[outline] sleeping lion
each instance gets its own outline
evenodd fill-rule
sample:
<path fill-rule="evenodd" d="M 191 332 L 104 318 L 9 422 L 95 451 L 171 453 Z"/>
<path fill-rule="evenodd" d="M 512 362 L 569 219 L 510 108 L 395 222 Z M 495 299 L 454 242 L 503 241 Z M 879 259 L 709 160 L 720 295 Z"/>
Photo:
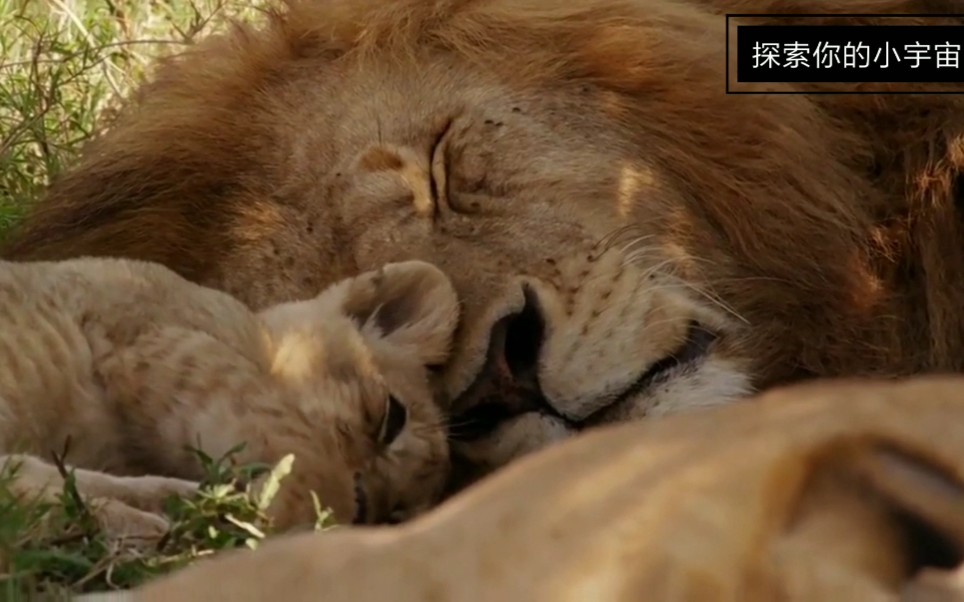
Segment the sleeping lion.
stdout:
<path fill-rule="evenodd" d="M 319 287 L 392 261 L 415 259 L 436 263 L 453 281 L 463 307 L 452 356 L 434 382 L 452 415 L 450 434 L 463 483 L 583 429 L 728 403 L 774 385 L 831 376 L 888 376 L 964 369 L 964 236 L 957 183 L 964 158 L 964 100 L 958 96 L 726 95 L 724 12 L 799 12 L 796 0 L 278 0 L 266 20 L 209 40 L 162 66 L 123 115 L 50 190 L 1 252 L 10 259 L 45 259 L 114 254 L 160 262 L 193 281 L 226 291 L 256 308 L 312 295 Z M 953 13 L 952 0 L 813 0 L 806 7 L 812 13 Z M 785 84 L 776 91 L 820 91 L 819 85 Z"/>

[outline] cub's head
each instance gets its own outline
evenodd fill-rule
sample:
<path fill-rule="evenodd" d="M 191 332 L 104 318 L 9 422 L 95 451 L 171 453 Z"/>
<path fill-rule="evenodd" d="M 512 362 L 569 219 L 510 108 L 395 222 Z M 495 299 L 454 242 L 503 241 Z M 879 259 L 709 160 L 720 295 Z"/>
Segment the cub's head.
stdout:
<path fill-rule="evenodd" d="M 290 412 L 293 431 L 298 423 L 313 426 L 315 438 L 300 463 L 296 452 L 294 482 L 316 491 L 322 502 L 332 507 L 340 522 L 373 523 L 400 522 L 429 508 L 441 495 L 450 470 L 446 424 L 429 384 L 428 369 L 446 361 L 459 312 L 458 299 L 451 284 L 441 271 L 426 262 L 397 262 L 337 283 L 310 300 L 280 304 L 259 313 L 272 344 L 272 374 L 285 389 L 287 403 L 280 411 Z M 298 521 L 310 519 L 311 501 L 303 487 L 294 487 L 290 509 L 282 499 L 280 513 Z M 283 432 L 273 435 L 283 440 Z"/>

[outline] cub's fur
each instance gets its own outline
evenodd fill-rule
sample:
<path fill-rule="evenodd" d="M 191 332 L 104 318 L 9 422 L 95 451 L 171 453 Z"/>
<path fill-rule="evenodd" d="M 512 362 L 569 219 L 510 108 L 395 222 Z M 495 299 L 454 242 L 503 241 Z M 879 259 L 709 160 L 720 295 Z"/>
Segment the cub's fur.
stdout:
<path fill-rule="evenodd" d="M 398 263 L 334 284 L 312 299 L 278 304 L 256 313 L 228 294 L 191 283 L 158 264 L 130 260 L 83 258 L 58 262 L 0 262 L 0 450 L 0 465 L 11 458 L 20 464 L 16 486 L 21 493 L 51 496 L 61 488 L 58 470 L 40 458 L 69 444 L 67 463 L 75 467 L 80 493 L 105 502 L 95 506 L 109 531 L 155 535 L 167 525 L 156 512 L 168 493 L 190 494 L 202 476 L 190 445 L 217 456 L 244 441 L 239 461 L 275 462 L 288 453 L 296 455 L 292 472 L 270 510 L 280 527 L 289 527 L 314 518 L 310 491 L 315 491 L 340 521 L 377 522 L 402 520 L 437 501 L 448 471 L 448 449 L 440 411 L 434 403 L 425 366 L 445 361 L 458 314 L 458 301 L 450 282 L 432 265 L 415 261 Z"/>

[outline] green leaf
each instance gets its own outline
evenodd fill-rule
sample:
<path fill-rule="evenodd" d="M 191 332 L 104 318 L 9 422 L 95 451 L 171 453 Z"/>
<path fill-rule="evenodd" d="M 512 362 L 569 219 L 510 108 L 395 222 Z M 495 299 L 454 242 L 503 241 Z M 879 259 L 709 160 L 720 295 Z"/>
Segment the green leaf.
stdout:
<path fill-rule="evenodd" d="M 335 524 L 333 511 L 327 507 L 323 508 L 317 495 L 314 491 L 310 491 L 316 519 L 315 518 L 314 529 L 316 531 L 321 531 L 329 529 Z"/>
<path fill-rule="evenodd" d="M 281 480 L 291 472 L 292 467 L 294 460 L 294 454 L 288 454 L 281 459 L 271 470 L 266 479 L 262 487 L 257 500 L 257 506 L 259 510 L 263 512 L 267 509 L 277 493 L 280 487 Z"/>
<path fill-rule="evenodd" d="M 228 513 L 224 519 L 247 532 L 256 538 L 261 539 L 266 537 L 264 533 L 248 522 L 240 521 Z"/>

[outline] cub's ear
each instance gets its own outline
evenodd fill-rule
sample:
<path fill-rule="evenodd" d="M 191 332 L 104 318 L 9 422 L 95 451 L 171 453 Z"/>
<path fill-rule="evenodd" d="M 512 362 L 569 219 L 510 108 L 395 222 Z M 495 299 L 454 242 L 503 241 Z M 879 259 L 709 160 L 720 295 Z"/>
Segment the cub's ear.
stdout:
<path fill-rule="evenodd" d="M 344 311 L 361 325 L 363 333 L 376 336 L 388 343 L 405 349 L 406 353 L 415 354 L 424 365 L 441 364 L 447 359 L 459 315 L 459 301 L 453 286 L 443 272 L 431 264 L 415 260 L 387 264 L 381 269 L 364 273 L 351 280 L 345 293 L 343 304 Z"/>

